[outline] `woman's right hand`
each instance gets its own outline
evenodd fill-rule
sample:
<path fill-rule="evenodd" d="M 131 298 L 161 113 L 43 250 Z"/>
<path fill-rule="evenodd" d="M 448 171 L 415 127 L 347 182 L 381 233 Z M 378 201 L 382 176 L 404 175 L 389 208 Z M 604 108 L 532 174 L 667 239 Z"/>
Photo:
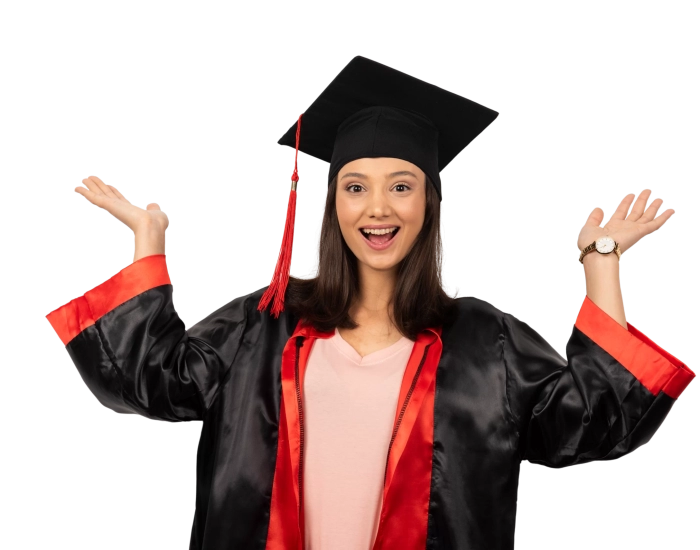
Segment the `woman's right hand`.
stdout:
<path fill-rule="evenodd" d="M 155 231 L 164 235 L 170 225 L 170 219 L 157 202 L 149 202 L 144 209 L 135 204 L 125 197 L 123 193 L 113 185 L 104 182 L 99 176 L 87 176 L 80 180 L 81 185 L 74 186 L 73 190 L 91 204 L 104 211 L 116 220 L 129 228 L 133 234 Z"/>

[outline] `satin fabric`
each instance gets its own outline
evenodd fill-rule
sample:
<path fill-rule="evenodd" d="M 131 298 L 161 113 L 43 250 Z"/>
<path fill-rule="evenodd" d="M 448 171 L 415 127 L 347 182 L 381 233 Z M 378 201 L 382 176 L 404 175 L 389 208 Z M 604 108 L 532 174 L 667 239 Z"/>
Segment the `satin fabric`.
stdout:
<path fill-rule="evenodd" d="M 427 533 L 427 522 L 432 452 L 433 398 L 434 379 L 442 348 L 438 330 L 428 330 L 418 335 L 403 375 L 385 471 L 382 511 L 373 549 L 410 548 L 425 548 Z M 304 531 L 303 494 L 300 490 L 303 486 L 303 457 L 304 439 L 302 399 L 304 373 L 315 338 L 331 338 L 333 332 L 324 333 L 299 323 L 284 349 L 281 368 L 283 403 L 280 443 L 277 449 L 277 470 L 275 474 L 270 512 L 270 528 L 266 546 L 266 550 L 303 549 Z M 400 478 L 410 483 L 393 483 L 400 463 Z"/>
<path fill-rule="evenodd" d="M 420 335 L 403 381 L 397 416 L 403 415 L 388 457 L 383 510 L 374 550 L 414 548 L 480 550 L 512 550 L 514 537 L 519 467 L 522 460 L 554 468 L 619 458 L 648 442 L 666 417 L 676 399 L 696 374 L 630 324 L 627 331 L 585 298 L 563 358 L 529 325 L 477 298 L 459 298 L 457 317 L 447 326 Z M 165 256 L 159 255 L 135 262 L 104 283 L 46 316 L 61 338 L 78 329 L 65 346 L 88 388 L 103 405 L 115 411 L 166 421 L 203 421 L 197 456 L 197 493 L 190 549 L 212 550 L 298 548 L 303 525 L 299 520 L 299 470 L 302 432 L 296 387 L 303 376 L 304 352 L 311 337 L 319 337 L 285 312 L 277 319 L 256 310 L 263 289 L 230 302 L 187 330 L 174 309 L 171 283 L 164 283 Z M 89 304 L 107 303 L 110 293 L 120 296 L 110 309 L 96 316 Z"/>

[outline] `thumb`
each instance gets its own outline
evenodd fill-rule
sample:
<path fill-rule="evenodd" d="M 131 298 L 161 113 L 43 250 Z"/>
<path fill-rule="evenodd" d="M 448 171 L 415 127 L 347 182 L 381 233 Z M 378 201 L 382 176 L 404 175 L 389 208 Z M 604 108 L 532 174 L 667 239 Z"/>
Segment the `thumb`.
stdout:
<path fill-rule="evenodd" d="M 604 213 L 602 209 L 596 206 L 592 211 L 587 220 L 585 225 L 592 225 L 598 227 L 602 222 L 604 217 Z"/>
<path fill-rule="evenodd" d="M 149 203 L 146 208 L 148 210 L 160 210 L 160 208 L 158 204 L 156 203 Z"/>

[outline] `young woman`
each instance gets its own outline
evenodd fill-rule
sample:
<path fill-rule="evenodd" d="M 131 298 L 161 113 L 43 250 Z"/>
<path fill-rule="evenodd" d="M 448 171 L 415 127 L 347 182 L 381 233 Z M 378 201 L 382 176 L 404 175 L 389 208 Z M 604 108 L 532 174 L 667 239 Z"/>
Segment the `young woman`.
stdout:
<path fill-rule="evenodd" d="M 438 549 L 503 550 L 513 548 L 519 465 L 522 459 L 555 468 L 624 456 L 649 440 L 695 373 L 626 321 L 618 278 L 620 253 L 663 225 L 674 211 L 659 214 L 660 198 L 647 205 L 649 190 L 625 197 L 604 228 L 602 210 L 594 209 L 577 238 L 586 279 L 586 294 L 563 358 L 527 324 L 479 299 L 447 297 L 440 284 L 440 169 L 496 117 L 475 104 L 363 58 L 356 58 L 304 114 L 304 130 L 296 123 L 296 146 L 332 163 L 320 245 L 318 276 L 310 280 L 290 279 L 279 269 L 271 286 L 230 302 L 187 330 L 174 309 L 163 241 L 169 218 L 152 202 L 144 211 L 93 175 L 75 190 L 133 229 L 136 242 L 134 262 L 100 285 L 47 315 L 89 388 L 104 405 L 116 411 L 170 421 L 203 420 L 197 464 L 197 503 L 190 548 L 207 549 Z M 354 104 L 345 109 L 341 92 L 353 83 Z M 327 151 L 318 148 L 331 134 L 333 144 Z M 408 110 L 405 97 L 418 103 Z M 443 119 L 445 103 L 454 102 Z M 290 259 L 283 248 L 281 264 Z"/>

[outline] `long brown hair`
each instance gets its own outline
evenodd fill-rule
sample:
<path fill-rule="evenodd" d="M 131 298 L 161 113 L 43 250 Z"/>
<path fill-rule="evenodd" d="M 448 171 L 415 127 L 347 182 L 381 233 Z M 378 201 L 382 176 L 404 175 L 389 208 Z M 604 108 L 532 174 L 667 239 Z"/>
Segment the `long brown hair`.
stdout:
<path fill-rule="evenodd" d="M 310 279 L 290 278 L 285 298 L 285 308 L 321 331 L 330 331 L 336 328 L 353 328 L 357 326 L 348 312 L 359 294 L 359 277 L 356 257 L 347 245 L 341 233 L 336 210 L 337 176 L 329 185 L 322 225 L 319 249 L 319 265 L 317 277 Z M 426 208 L 423 226 L 409 252 L 399 265 L 397 280 L 392 299 L 394 324 L 401 334 L 413 340 L 421 330 L 431 327 L 438 327 L 445 323 L 454 311 L 456 301 L 446 294 L 442 287 L 441 274 L 442 247 L 440 233 L 440 202 L 434 186 L 426 175 Z"/>

